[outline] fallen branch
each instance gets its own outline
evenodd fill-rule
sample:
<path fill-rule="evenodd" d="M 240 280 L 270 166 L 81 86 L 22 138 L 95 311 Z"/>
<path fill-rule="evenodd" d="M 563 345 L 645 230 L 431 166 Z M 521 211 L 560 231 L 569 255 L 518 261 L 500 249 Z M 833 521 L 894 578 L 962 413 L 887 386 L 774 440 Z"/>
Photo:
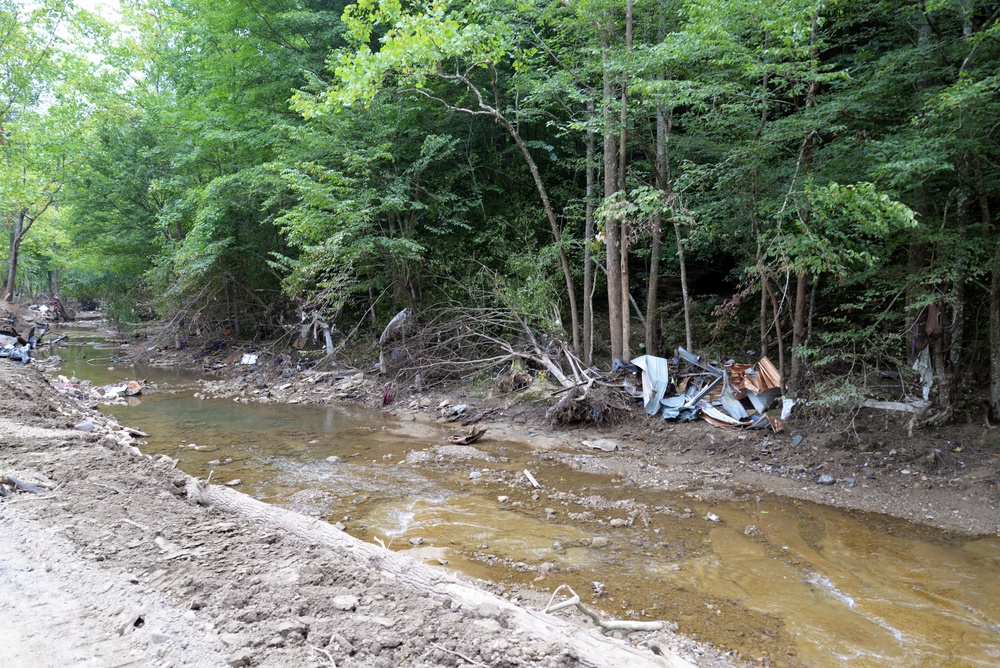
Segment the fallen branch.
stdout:
<path fill-rule="evenodd" d="M 8 475 L 6 476 L 0 477 L 0 483 L 11 486 L 16 490 L 38 494 L 42 494 L 49 491 L 41 487 L 31 484 L 23 482 Z"/>
<path fill-rule="evenodd" d="M 456 651 L 447 648 L 436 643 L 431 643 L 431 646 L 437 649 L 458 657 L 471 664 L 484 667 L 482 668 L 489 668 L 486 664 L 476 661 Z"/>
<path fill-rule="evenodd" d="M 564 584 L 555 589 L 544 612 L 549 614 L 568 607 L 576 607 L 595 622 L 605 632 L 616 630 L 641 631 L 653 631 L 662 630 L 664 626 L 662 621 L 647 622 L 626 620 L 604 620 L 597 611 L 582 603 L 579 597 L 572 588 Z M 572 595 L 569 599 L 553 605 L 552 601 L 563 587 Z"/>

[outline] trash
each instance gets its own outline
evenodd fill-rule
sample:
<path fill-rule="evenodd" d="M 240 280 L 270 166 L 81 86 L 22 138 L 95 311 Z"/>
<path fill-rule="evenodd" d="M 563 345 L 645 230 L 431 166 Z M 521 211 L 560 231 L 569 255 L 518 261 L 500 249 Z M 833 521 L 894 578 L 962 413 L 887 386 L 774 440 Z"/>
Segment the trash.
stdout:
<path fill-rule="evenodd" d="M 469 475 L 469 479 L 476 479 L 481 477 L 482 473 L 479 471 L 471 471 Z"/>
<path fill-rule="evenodd" d="M 789 398 L 782 398 L 782 409 L 780 417 L 782 420 L 786 420 L 790 417 L 796 403 L 793 399 Z"/>
<path fill-rule="evenodd" d="M 477 426 L 472 426 L 467 433 L 452 435 L 449 439 L 450 443 L 461 445 L 469 445 L 479 440 L 487 430 L 485 427 Z"/>
<path fill-rule="evenodd" d="M 643 369 L 635 359 L 630 363 L 618 358 L 613 359 L 612 371 L 615 372 L 619 370 L 624 370 L 634 374 L 640 373 Z M 642 356 L 646 358 L 650 356 Z"/>
<path fill-rule="evenodd" d="M 389 321 L 378 340 L 378 345 L 383 345 L 387 342 L 392 340 L 397 334 L 402 332 L 405 327 L 407 321 L 412 315 L 412 310 L 408 307 L 399 312 Z"/>
<path fill-rule="evenodd" d="M 668 363 L 666 359 L 650 355 L 644 355 L 634 359 L 631 365 L 642 371 L 643 399 L 646 411 L 650 415 L 655 415 L 660 411 L 661 401 L 669 385 L 669 376 Z M 620 360 L 615 359 L 615 368 L 627 368 L 619 365 Z"/>
<path fill-rule="evenodd" d="M 258 355 L 253 353 L 246 353 L 242 355 L 240 362 L 243 365 L 251 365 L 256 364 L 258 359 Z"/>

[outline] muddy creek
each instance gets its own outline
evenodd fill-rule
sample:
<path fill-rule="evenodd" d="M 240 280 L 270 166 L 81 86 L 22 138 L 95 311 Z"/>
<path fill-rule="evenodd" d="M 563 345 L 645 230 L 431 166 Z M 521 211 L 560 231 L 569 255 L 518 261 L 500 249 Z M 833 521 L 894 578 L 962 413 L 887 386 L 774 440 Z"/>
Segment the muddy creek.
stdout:
<path fill-rule="evenodd" d="M 163 369 L 116 367 L 113 347 L 87 335 L 74 337 L 57 351 L 66 361 L 62 371 L 101 385 L 127 378 L 143 378 L 150 386 L 132 405 L 103 407 L 121 422 L 151 434 L 142 451 L 179 458 L 179 469 L 219 484 L 232 482 L 248 495 L 344 525 L 349 533 L 466 575 L 492 581 L 501 592 L 517 586 L 549 591 L 566 582 L 586 601 L 616 617 L 676 622 L 681 632 L 753 660 L 788 666 L 1000 666 L 1000 538 L 958 536 L 878 515 L 855 513 L 758 493 L 727 502 L 715 502 L 698 492 L 634 487 L 611 469 L 605 476 L 577 471 L 582 460 L 603 455 L 569 449 L 533 450 L 530 444 L 486 438 L 472 447 L 445 446 L 453 429 L 352 407 L 263 404 L 196 398 L 198 376 Z M 531 470 L 543 488 L 534 491 L 520 471 Z"/>

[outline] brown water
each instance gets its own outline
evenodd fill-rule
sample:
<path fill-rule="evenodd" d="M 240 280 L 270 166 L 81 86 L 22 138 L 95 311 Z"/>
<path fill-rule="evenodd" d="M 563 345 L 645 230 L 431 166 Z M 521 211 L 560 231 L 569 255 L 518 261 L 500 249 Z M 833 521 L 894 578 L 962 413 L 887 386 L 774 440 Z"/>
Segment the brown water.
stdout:
<path fill-rule="evenodd" d="M 708 503 L 696 495 L 628 487 L 616 478 L 573 471 L 572 461 L 588 455 L 570 451 L 541 456 L 525 444 L 487 440 L 475 447 L 499 460 L 406 465 L 406 454 L 444 444 L 448 433 L 433 425 L 399 421 L 381 413 L 338 406 L 318 407 L 194 399 L 189 375 L 154 369 L 129 369 L 123 375 L 154 380 L 160 389 L 147 392 L 138 406 L 109 408 L 121 422 L 152 434 L 143 450 L 179 458 L 184 471 L 222 483 L 237 479 L 246 494 L 345 524 L 349 532 L 367 541 L 378 540 L 425 560 L 509 586 L 513 584 L 550 590 L 567 582 L 586 600 L 615 616 L 676 621 L 682 631 L 754 660 L 767 656 L 777 666 L 1000 666 L 1000 537 L 965 538 L 877 515 L 853 513 L 761 494 L 736 502 Z M 123 372 L 75 358 L 70 364 L 82 378 L 95 368 L 98 383 L 121 379 Z M 546 487 L 537 493 L 516 481 L 517 472 L 529 466 Z M 632 526 L 611 528 L 609 520 L 634 516 Z M 606 547 L 590 547 L 593 537 L 608 538 Z M 716 524 L 703 518 L 710 511 L 722 520 Z M 94 356 L 114 353 L 84 347 Z"/>

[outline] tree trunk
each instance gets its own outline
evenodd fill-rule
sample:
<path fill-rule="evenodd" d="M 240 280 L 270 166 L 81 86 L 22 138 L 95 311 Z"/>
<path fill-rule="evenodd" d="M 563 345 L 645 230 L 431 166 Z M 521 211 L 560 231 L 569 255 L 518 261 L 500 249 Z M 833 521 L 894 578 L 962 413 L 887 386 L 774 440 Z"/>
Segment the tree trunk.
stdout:
<path fill-rule="evenodd" d="M 588 366 L 593 365 L 593 336 L 594 332 L 593 313 L 593 298 L 595 279 L 591 244 L 594 237 L 594 206 L 596 171 L 594 162 L 596 158 L 596 140 L 593 131 L 588 131 L 586 137 L 586 198 L 583 291 L 584 298 L 583 309 L 583 359 Z"/>
<path fill-rule="evenodd" d="M 621 263 L 618 221 L 609 216 L 605 221 L 606 267 L 608 288 L 611 358 L 622 358 L 624 349 L 622 334 L 622 306 Z M 616 142 L 612 104 L 613 94 L 610 71 L 607 63 L 609 47 L 608 33 L 602 32 L 601 39 L 604 64 L 603 78 L 604 152 L 604 196 L 606 200 L 613 197 L 618 190 Z"/>
<path fill-rule="evenodd" d="M 680 222 L 675 219 L 673 223 L 677 247 L 684 316 L 685 328 L 685 339 L 688 351 L 693 350 L 694 345 L 691 318 L 690 300 L 686 270 L 686 261 Z"/>
<path fill-rule="evenodd" d="M 760 343 L 760 352 L 762 356 L 767 356 L 769 352 L 768 338 L 769 324 L 767 319 L 768 315 L 767 309 L 768 299 L 767 291 L 764 286 L 764 279 L 762 273 L 761 282 L 761 299 L 759 315 Z"/>
<path fill-rule="evenodd" d="M 808 271 L 802 270 L 797 272 L 796 298 L 793 322 L 793 331 L 791 365 L 789 384 L 794 389 L 801 387 L 804 363 L 801 348 L 804 340 L 808 293 Z M 818 72 L 819 54 L 818 50 L 819 14 L 820 7 L 818 3 L 813 13 L 811 26 L 812 70 L 813 78 L 806 91 L 806 108 L 815 107 L 819 89 Z M 811 167 L 811 151 L 813 144 L 814 130 L 808 129 L 803 143 L 802 156 L 803 174 L 807 174 Z M 811 212 L 808 208 L 798 210 L 803 225 L 808 226 Z"/>
<path fill-rule="evenodd" d="M 574 283 L 567 255 L 561 241 L 562 234 L 553 208 L 536 164 L 530 152 L 516 129 L 503 115 L 499 115 L 498 119 L 507 130 L 516 143 L 527 163 L 545 210 L 554 240 L 558 247 L 559 258 L 567 289 L 570 308 L 573 347 L 574 353 L 580 354 L 580 330 Z"/>
<path fill-rule="evenodd" d="M 801 348 L 805 337 L 805 323 L 807 310 L 808 290 L 808 275 L 804 270 L 797 273 L 795 308 L 793 323 L 791 366 L 789 384 L 792 389 L 800 389 L 802 382 L 803 364 Z"/>
<path fill-rule="evenodd" d="M 621 219 L 620 246 L 620 261 L 622 300 L 622 322 L 623 358 L 627 359 L 631 357 L 631 317 L 630 304 L 631 300 L 629 259 L 630 233 L 628 218 L 624 216 Z M 627 140 L 628 79 L 627 73 L 622 80 L 621 96 L 618 176 L 620 192 L 627 193 L 626 172 Z M 632 47 L 632 0 L 627 0 L 625 30 L 626 50 L 631 53 Z"/>
<path fill-rule="evenodd" d="M 776 297 L 770 287 L 766 274 L 762 279 L 763 288 L 767 295 L 770 301 L 774 318 L 773 322 L 776 334 L 775 334 L 779 358 L 778 367 L 782 377 L 781 388 L 782 392 L 785 392 L 787 384 L 785 373 L 785 359 L 783 335 L 780 319 L 780 311 Z"/>
<path fill-rule="evenodd" d="M 19 260 L 19 252 L 24 234 L 24 225 L 26 213 L 21 211 L 13 218 L 10 236 L 8 273 L 6 283 L 5 300 L 9 303 L 13 303 L 15 299 L 17 268 Z"/>
<path fill-rule="evenodd" d="M 660 333 L 659 328 L 660 320 L 657 316 L 660 261 L 662 242 L 662 211 L 657 211 L 653 217 L 651 233 L 650 261 L 647 293 L 645 339 L 647 354 L 658 355 Z M 667 141 L 668 137 L 667 124 L 662 110 L 658 109 L 656 125 L 656 159 L 658 186 L 666 197 L 668 189 Z"/>

